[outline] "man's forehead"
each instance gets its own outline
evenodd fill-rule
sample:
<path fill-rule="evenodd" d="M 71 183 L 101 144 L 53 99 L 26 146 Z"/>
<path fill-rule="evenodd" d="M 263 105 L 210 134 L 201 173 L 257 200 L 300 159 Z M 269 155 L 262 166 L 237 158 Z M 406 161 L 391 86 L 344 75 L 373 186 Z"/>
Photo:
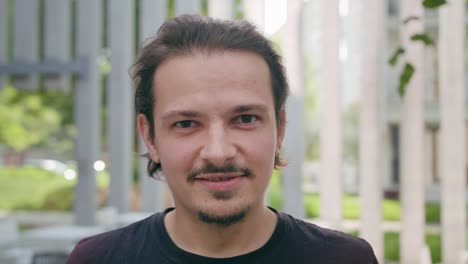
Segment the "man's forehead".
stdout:
<path fill-rule="evenodd" d="M 269 68 L 264 58 L 254 52 L 241 50 L 226 50 L 208 53 L 206 52 L 194 52 L 172 56 L 161 63 L 157 68 L 153 74 L 153 94 L 158 87 L 164 86 L 167 90 L 171 84 L 194 81 L 200 82 L 202 79 L 208 85 L 217 81 L 228 81 L 242 83 L 247 86 L 254 85 L 259 82 L 263 82 L 271 89 L 271 81 Z"/>

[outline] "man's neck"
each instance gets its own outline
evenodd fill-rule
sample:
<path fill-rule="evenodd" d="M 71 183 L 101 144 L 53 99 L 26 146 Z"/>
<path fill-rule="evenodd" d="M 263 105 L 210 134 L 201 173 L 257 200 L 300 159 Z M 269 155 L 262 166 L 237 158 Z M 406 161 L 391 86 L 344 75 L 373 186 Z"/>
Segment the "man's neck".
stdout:
<path fill-rule="evenodd" d="M 199 255 L 217 258 L 223 258 L 237 256 L 251 252 L 263 246 L 269 239 L 272 235 L 277 223 L 277 215 L 265 206 L 260 206 L 257 208 L 252 208 L 243 220 L 229 226 L 224 226 L 213 224 L 208 224 L 200 221 L 196 216 L 184 214 L 183 210 L 175 210 L 168 213 L 165 217 L 164 222 L 169 235 L 175 244 L 180 248 L 186 251 Z"/>

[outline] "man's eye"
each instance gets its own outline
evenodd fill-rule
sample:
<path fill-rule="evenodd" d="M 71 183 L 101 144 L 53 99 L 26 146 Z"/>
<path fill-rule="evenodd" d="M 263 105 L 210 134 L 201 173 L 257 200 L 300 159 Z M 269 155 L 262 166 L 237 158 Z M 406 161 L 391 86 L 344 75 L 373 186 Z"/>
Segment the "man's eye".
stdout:
<path fill-rule="evenodd" d="M 189 128 L 195 126 L 195 122 L 193 121 L 188 120 L 185 120 L 181 121 L 177 122 L 176 121 L 175 126 L 182 128 Z"/>
<path fill-rule="evenodd" d="M 237 122 L 242 123 L 246 123 L 246 124 L 255 122 L 256 120 L 257 122 L 257 117 L 253 115 L 242 115 L 237 118 Z"/>

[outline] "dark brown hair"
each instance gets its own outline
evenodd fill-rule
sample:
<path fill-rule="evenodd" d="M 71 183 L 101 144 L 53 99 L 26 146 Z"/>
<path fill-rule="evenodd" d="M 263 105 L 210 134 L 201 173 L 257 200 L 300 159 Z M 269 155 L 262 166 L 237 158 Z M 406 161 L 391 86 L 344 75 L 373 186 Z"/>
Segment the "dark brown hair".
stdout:
<path fill-rule="evenodd" d="M 271 42 L 256 30 L 255 26 L 245 21 L 225 21 L 197 15 L 183 15 L 166 21 L 160 28 L 155 36 L 149 39 L 141 49 L 137 59 L 131 70 L 136 89 L 135 94 L 135 109 L 137 114 L 143 114 L 150 125 L 150 136 L 154 139 L 153 104 L 157 101 L 153 94 L 153 76 L 159 65 L 171 57 L 189 55 L 197 53 L 203 53 L 207 54 L 231 50 L 249 51 L 257 54 L 264 58 L 269 68 L 271 79 L 277 125 L 284 126 L 286 122 L 280 117 L 280 112 L 284 107 L 289 91 L 284 68 L 281 62 L 281 58 L 274 50 Z M 149 160 L 147 168 L 150 176 L 154 177 L 161 169 L 161 164 L 153 162 L 146 153 Z M 284 166 L 288 163 L 281 159 L 276 152 L 275 157 L 275 169 Z"/>

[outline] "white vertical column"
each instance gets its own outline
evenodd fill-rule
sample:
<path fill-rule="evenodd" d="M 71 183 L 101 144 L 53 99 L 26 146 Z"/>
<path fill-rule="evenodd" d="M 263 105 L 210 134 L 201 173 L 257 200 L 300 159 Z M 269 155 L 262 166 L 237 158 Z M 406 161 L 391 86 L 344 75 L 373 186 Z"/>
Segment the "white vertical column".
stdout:
<path fill-rule="evenodd" d="M 340 21 L 338 5 L 339 0 L 320 0 L 321 32 L 321 48 L 320 89 L 320 176 L 321 218 L 332 227 L 338 228 L 341 224 L 342 214 L 342 130 L 341 103 L 341 64 L 339 58 L 340 30 Z"/>
<path fill-rule="evenodd" d="M 208 15 L 211 17 L 226 19 L 230 20 L 234 18 L 234 4 L 233 0 L 209 0 L 208 3 Z"/>
<path fill-rule="evenodd" d="M 426 130 L 424 133 L 424 143 L 425 147 L 424 160 L 424 186 L 428 186 L 433 185 L 434 172 L 433 170 L 435 159 L 434 160 L 433 141 L 434 134 L 431 130 Z"/>
<path fill-rule="evenodd" d="M 362 33 L 363 47 L 362 60 L 361 83 L 360 130 L 360 195 L 362 207 L 361 222 L 361 236 L 367 240 L 373 247 L 376 255 L 381 262 L 383 259 L 383 235 L 381 229 L 381 208 L 382 196 L 381 171 L 380 167 L 381 163 L 380 136 L 380 127 L 379 102 L 380 81 L 379 74 L 381 48 L 381 37 L 383 33 L 381 20 L 384 14 L 384 10 L 380 1 L 370 0 L 363 0 L 362 22 L 366 27 L 366 31 Z"/>
<path fill-rule="evenodd" d="M 263 32 L 265 27 L 264 25 L 265 23 L 265 0 L 250 0 L 248 1 L 244 1 L 244 12 L 245 16 L 244 18 L 252 23 L 258 28 L 260 32 Z"/>
<path fill-rule="evenodd" d="M 177 15 L 188 14 L 200 14 L 201 12 L 201 0 L 175 0 L 175 13 L 177 17 Z"/>
<path fill-rule="evenodd" d="M 14 62 L 23 63 L 37 63 L 39 56 L 39 17 L 38 13 L 39 7 L 39 1 L 19 0 L 15 0 L 14 2 L 13 27 L 14 25 L 13 34 L 13 54 Z M 16 76 L 14 80 L 14 86 L 20 89 L 34 90 L 38 90 L 38 79 L 36 74 L 29 74 L 26 76 Z"/>
<path fill-rule="evenodd" d="M 303 174 L 303 168 L 305 152 L 305 129 L 304 98 L 302 74 L 301 47 L 300 43 L 301 15 L 302 0 L 291 0 L 287 2 L 287 15 L 286 24 L 282 32 L 283 56 L 291 93 L 287 102 L 287 127 L 284 142 L 284 156 L 289 162 L 288 166 L 282 170 L 283 189 L 284 193 L 283 204 L 283 211 L 284 211 L 298 218 L 305 218 L 305 213 L 302 190 Z"/>
<path fill-rule="evenodd" d="M 388 47 L 389 35 L 389 17 L 388 8 L 389 0 L 380 0 L 380 6 L 382 14 L 380 21 L 381 25 L 380 28 L 382 32 L 380 36 L 380 43 L 381 53 L 379 63 L 379 75 L 380 77 L 378 85 L 380 87 L 379 92 L 379 100 L 378 104 L 379 108 L 380 130 L 379 140 L 380 144 L 380 173 L 382 181 L 381 186 L 385 189 L 392 187 L 392 161 L 390 133 L 390 125 L 388 121 L 388 105 L 389 103 L 387 95 L 388 89 L 395 89 L 387 84 L 388 73 L 390 66 L 388 63 L 389 51 Z"/>
<path fill-rule="evenodd" d="M 162 182 L 154 182 L 156 181 L 148 176 L 147 169 L 147 159 L 139 157 L 139 183 L 141 198 L 141 210 L 148 212 L 162 211 L 164 208 L 164 190 L 165 184 Z M 146 39 L 155 34 L 167 16 L 167 1 L 163 0 L 140 0 L 140 44 Z M 139 137 L 138 144 L 138 149 L 140 154 L 147 153 L 146 147 L 140 135 Z"/>
<path fill-rule="evenodd" d="M 8 1 L 6 0 L 0 0 L 0 65 L 5 64 L 9 61 L 7 56 L 8 54 L 7 50 L 8 46 L 8 13 Z M 0 75 L 0 91 L 6 84 L 6 76 L 4 76 Z"/>
<path fill-rule="evenodd" d="M 52 61 L 66 63 L 71 59 L 71 51 L 70 53 L 71 45 L 71 0 L 45 0 L 45 13 L 44 15 L 45 23 L 44 49 L 45 61 Z M 53 89 L 70 90 L 70 78 L 66 75 L 57 75 L 53 76 L 47 76 L 45 83 L 46 88 Z"/>
<path fill-rule="evenodd" d="M 452 0 L 440 9 L 439 32 L 440 97 L 441 129 L 440 133 L 441 163 L 442 224 L 443 238 L 442 249 L 443 263 L 457 263 L 459 254 L 466 249 L 466 209 L 465 205 L 466 181 L 466 150 L 465 137 L 466 129 L 465 108 L 466 104 L 465 99 L 464 51 L 465 29 L 465 0 Z"/>
<path fill-rule="evenodd" d="M 75 188 L 75 220 L 77 225 L 91 225 L 95 224 L 95 212 L 97 208 L 97 193 L 95 173 L 93 166 L 100 150 L 101 122 L 100 118 L 101 106 L 101 93 L 100 76 L 97 58 L 101 46 L 102 28 L 102 2 L 94 0 L 81 0 L 77 2 L 77 56 L 81 59 L 89 59 L 88 77 L 78 79 L 75 98 L 75 120 L 78 132 L 76 143 L 76 158 L 78 170 L 78 182 Z"/>
<path fill-rule="evenodd" d="M 109 170 L 111 178 L 110 185 L 110 196 L 109 204 L 117 208 L 119 212 L 127 212 L 129 208 L 129 194 L 132 187 L 133 143 L 134 120 L 132 83 L 128 71 L 128 67 L 132 64 L 134 56 L 134 2 L 125 0 L 111 0 L 109 3 L 109 35 L 111 54 L 110 61 L 112 68 L 109 74 L 107 91 L 108 101 L 108 143 L 110 163 Z"/>
<path fill-rule="evenodd" d="M 401 134 L 401 184 L 400 188 L 402 207 L 402 229 L 400 237 L 400 249 L 401 263 L 406 264 L 410 264 L 419 263 L 419 256 L 424 244 L 424 229 L 425 225 L 424 212 L 424 94 L 424 62 L 423 58 L 424 52 L 424 45 L 420 42 L 415 42 L 410 40 L 412 35 L 424 31 L 424 11 L 420 0 L 400 0 L 400 8 L 401 21 L 411 16 L 418 16 L 419 20 L 414 20 L 401 27 L 401 41 L 406 48 L 405 59 L 413 65 L 416 70 L 411 80 L 406 89 L 406 93 L 403 99 L 403 106 L 401 128 L 400 132 Z"/>

